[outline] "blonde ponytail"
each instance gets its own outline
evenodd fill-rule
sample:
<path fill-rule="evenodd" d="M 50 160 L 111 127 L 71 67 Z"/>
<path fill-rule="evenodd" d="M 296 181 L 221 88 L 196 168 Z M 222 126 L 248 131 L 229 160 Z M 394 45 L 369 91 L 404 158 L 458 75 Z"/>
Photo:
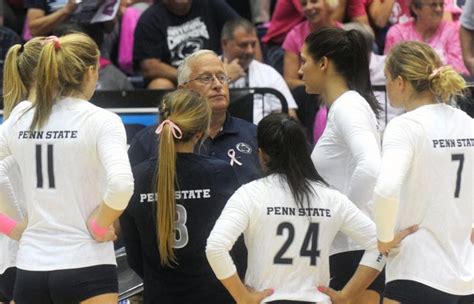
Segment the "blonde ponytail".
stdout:
<path fill-rule="evenodd" d="M 430 82 L 430 89 L 442 102 L 449 103 L 454 96 L 458 95 L 462 95 L 463 91 L 466 86 L 466 83 L 463 77 L 462 77 L 450 66 L 442 66 L 433 70 L 433 72 L 429 75 L 428 79 Z"/>
<path fill-rule="evenodd" d="M 4 64 L 4 76 L 3 81 L 4 103 L 4 119 L 8 118 L 13 108 L 21 101 L 27 98 L 30 90 L 33 89 L 35 70 L 37 66 L 41 50 L 43 46 L 44 37 L 37 37 L 32 39 L 23 45 L 17 44 L 11 47 L 8 52 Z"/>
<path fill-rule="evenodd" d="M 392 48 L 387 56 L 385 68 L 390 72 L 393 79 L 400 76 L 410 82 L 416 92 L 420 93 L 428 90 L 434 94 L 439 100 L 445 103 L 450 103 L 452 97 L 461 94 L 466 85 L 464 80 L 452 67 L 444 65 L 439 57 L 433 49 L 428 45 L 424 43 L 413 41 L 408 41 L 397 44 Z"/>
<path fill-rule="evenodd" d="M 100 53 L 96 44 L 89 36 L 79 33 L 74 33 L 58 38 L 53 36 L 45 38 L 45 43 L 39 58 L 36 75 L 36 99 L 33 105 L 35 111 L 30 129 L 41 128 L 47 121 L 51 113 L 52 107 L 59 97 L 80 96 L 85 74 L 90 67 L 97 68 Z"/>
<path fill-rule="evenodd" d="M 160 114 L 162 122 L 157 130 L 160 136 L 159 151 L 159 158 L 155 183 L 157 186 L 156 231 L 161 264 L 170 266 L 177 263 L 176 257 L 174 252 L 175 236 L 176 202 L 175 189 L 177 184 L 176 163 L 176 144 L 188 142 L 193 139 L 196 134 L 202 133 L 204 137 L 207 133 L 209 126 L 211 110 L 206 99 L 194 91 L 186 90 L 178 90 L 165 96 L 160 106 Z"/>

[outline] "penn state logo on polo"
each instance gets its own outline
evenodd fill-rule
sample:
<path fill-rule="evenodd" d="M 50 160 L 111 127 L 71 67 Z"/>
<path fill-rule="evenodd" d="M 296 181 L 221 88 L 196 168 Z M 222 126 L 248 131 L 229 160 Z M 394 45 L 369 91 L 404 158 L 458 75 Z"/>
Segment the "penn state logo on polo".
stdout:
<path fill-rule="evenodd" d="M 236 149 L 240 152 L 247 154 L 251 154 L 252 152 L 252 148 L 249 144 L 242 142 L 236 144 Z"/>

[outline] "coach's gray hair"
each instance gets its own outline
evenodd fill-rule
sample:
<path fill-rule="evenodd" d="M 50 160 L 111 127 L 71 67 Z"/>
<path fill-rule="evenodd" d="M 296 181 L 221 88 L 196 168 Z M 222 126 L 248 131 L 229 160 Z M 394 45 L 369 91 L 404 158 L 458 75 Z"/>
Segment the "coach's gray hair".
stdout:
<path fill-rule="evenodd" d="M 190 66 L 193 61 L 205 55 L 213 55 L 217 57 L 219 56 L 213 51 L 211 50 L 200 50 L 191 54 L 186 57 L 185 58 L 179 66 L 177 70 L 177 77 L 178 85 L 182 84 L 188 81 L 191 73 L 191 69 Z"/>

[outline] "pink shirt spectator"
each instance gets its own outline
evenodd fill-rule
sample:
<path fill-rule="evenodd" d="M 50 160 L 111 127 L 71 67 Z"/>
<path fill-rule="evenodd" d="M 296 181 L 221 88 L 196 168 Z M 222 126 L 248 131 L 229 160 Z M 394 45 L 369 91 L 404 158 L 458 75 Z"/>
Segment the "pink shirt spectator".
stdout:
<path fill-rule="evenodd" d="M 305 20 L 292 29 L 288 34 L 285 39 L 282 46 L 284 50 L 290 52 L 295 53 L 299 55 L 302 47 L 306 38 L 311 32 L 309 21 Z M 336 22 L 336 27 L 343 28 L 343 24 L 339 22 Z"/>
<path fill-rule="evenodd" d="M 133 74 L 133 55 L 134 35 L 135 29 L 141 14 L 145 8 L 131 6 L 126 9 L 122 17 L 120 35 L 119 41 L 118 62 L 120 68 L 124 71 L 129 74 Z"/>
<path fill-rule="evenodd" d="M 296 25 L 305 20 L 304 14 L 301 5 L 300 0 L 279 0 L 276 5 L 268 30 L 266 34 L 262 39 L 265 44 L 270 42 L 280 44 L 284 41 L 285 37 L 290 30 Z"/>
<path fill-rule="evenodd" d="M 410 15 L 409 6 L 411 0 L 397 0 L 394 5 L 392 11 L 389 21 L 390 24 L 395 24 L 404 23 L 413 20 L 413 17 Z M 346 13 L 349 19 L 365 15 L 368 15 L 368 8 L 373 0 L 348 0 Z M 452 0 L 444 0 L 445 6 L 445 11 L 452 13 L 454 19 L 457 19 L 462 11 Z"/>
<path fill-rule="evenodd" d="M 467 70 L 463 62 L 459 34 L 460 27 L 459 22 L 448 22 L 442 21 L 434 35 L 428 40 L 424 42 L 423 38 L 416 30 L 414 21 L 411 21 L 404 24 L 400 24 L 392 26 L 387 33 L 384 53 L 387 54 L 390 49 L 397 43 L 404 41 L 418 41 L 428 43 L 437 52 L 445 64 L 449 64 L 460 73 L 468 74 Z"/>

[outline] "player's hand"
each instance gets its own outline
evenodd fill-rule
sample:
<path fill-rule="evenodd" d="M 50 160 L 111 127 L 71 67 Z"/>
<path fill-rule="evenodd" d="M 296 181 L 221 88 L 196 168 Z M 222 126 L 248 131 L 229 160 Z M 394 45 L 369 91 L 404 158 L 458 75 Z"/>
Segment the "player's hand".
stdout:
<path fill-rule="evenodd" d="M 246 75 L 246 74 L 242 67 L 240 66 L 238 57 L 230 62 L 226 59 L 224 59 L 224 66 L 226 71 L 228 75 L 231 79 L 231 83 L 238 79 Z"/>
<path fill-rule="evenodd" d="M 404 238 L 418 230 L 418 226 L 414 225 L 403 230 L 396 234 L 394 239 L 392 241 L 388 242 L 383 242 L 379 240 L 377 240 L 377 244 L 379 252 L 384 255 L 387 256 L 389 255 L 391 249 L 398 246 Z"/>
<path fill-rule="evenodd" d="M 94 232 L 92 228 L 92 223 L 94 220 L 97 221 L 97 215 L 99 208 L 97 208 L 89 217 L 88 221 L 87 222 L 87 227 L 89 232 L 93 239 L 99 242 L 115 241 L 117 238 L 117 236 L 115 232 L 115 228 L 112 225 L 108 227 L 107 232 L 103 235 L 99 235 Z"/>
<path fill-rule="evenodd" d="M 12 239 L 18 241 L 22 238 L 21 237 L 27 226 L 27 220 L 26 218 L 24 219 L 16 224 L 16 225 L 8 236 Z"/>
<path fill-rule="evenodd" d="M 327 295 L 331 298 L 331 302 L 334 304 L 346 304 L 350 303 L 349 299 L 341 292 L 343 291 L 337 291 L 329 287 L 319 286 L 318 289 L 321 292 Z"/>
<path fill-rule="evenodd" d="M 273 289 L 266 289 L 262 291 L 255 291 L 253 288 L 246 286 L 249 292 L 241 299 L 237 300 L 237 304 L 258 304 L 264 299 L 269 296 L 273 294 Z"/>

